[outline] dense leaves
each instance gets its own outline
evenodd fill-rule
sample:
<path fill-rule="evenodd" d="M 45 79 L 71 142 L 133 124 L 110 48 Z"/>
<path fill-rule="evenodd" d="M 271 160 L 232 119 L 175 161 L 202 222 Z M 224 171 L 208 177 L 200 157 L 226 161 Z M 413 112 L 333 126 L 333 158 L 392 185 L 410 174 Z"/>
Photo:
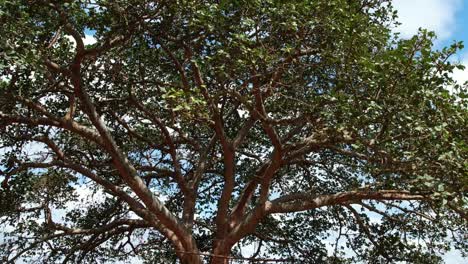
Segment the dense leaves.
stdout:
<path fill-rule="evenodd" d="M 434 33 L 423 30 L 408 40 L 391 33 L 398 17 L 387 0 L 283 1 L 265 0 L 245 1 L 0 1 L 0 5 L 0 178 L 2 185 L 0 192 L 0 251 L 3 262 L 56 263 L 109 263 L 119 260 L 171 263 L 177 260 L 183 263 L 223 263 L 229 258 L 252 260 L 270 258 L 311 263 L 375 263 L 405 261 L 411 263 L 440 263 L 442 253 L 455 248 L 467 254 L 468 132 L 467 87 L 452 80 L 452 71 L 460 67 L 450 57 L 463 47 L 460 42 L 438 51 L 433 48 Z"/>

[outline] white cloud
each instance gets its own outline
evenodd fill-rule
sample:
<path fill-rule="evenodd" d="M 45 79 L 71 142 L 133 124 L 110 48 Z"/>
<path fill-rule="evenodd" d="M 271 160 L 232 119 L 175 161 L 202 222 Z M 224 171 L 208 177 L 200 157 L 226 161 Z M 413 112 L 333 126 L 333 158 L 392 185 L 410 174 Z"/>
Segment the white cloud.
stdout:
<path fill-rule="evenodd" d="M 444 255 L 445 264 L 449 264 L 466 263 L 467 259 L 463 257 L 460 251 L 458 250 L 452 250 L 448 252 Z"/>
<path fill-rule="evenodd" d="M 465 66 L 465 69 L 463 70 L 455 70 L 453 74 L 453 78 L 460 84 L 462 84 L 468 81 L 468 53 L 464 53 L 466 54 L 462 54 L 459 59 L 459 62 Z"/>
<path fill-rule="evenodd" d="M 90 35 L 85 35 L 85 38 L 83 38 L 83 41 L 85 45 L 91 45 L 97 42 L 96 38 L 94 36 Z"/>
<path fill-rule="evenodd" d="M 402 23 L 395 31 L 400 32 L 402 37 L 406 38 L 410 37 L 416 33 L 420 27 L 436 32 L 439 39 L 440 40 L 446 39 L 451 37 L 454 31 L 456 13 L 462 6 L 462 0 L 392 0 L 393 4 L 398 12 L 398 21 Z"/>
<path fill-rule="evenodd" d="M 96 38 L 92 35 L 86 35 L 84 36 L 86 37 L 82 38 L 84 45 L 89 45 L 93 44 L 97 42 Z M 75 45 L 76 45 L 75 39 L 71 36 L 69 35 L 64 36 Z"/>

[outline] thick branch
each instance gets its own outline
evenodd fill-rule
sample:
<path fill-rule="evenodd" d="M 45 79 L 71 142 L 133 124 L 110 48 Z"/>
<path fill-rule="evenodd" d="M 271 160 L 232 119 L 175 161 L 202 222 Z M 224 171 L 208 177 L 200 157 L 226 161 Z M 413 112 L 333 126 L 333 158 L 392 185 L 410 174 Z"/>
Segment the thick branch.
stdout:
<path fill-rule="evenodd" d="M 91 121 L 96 128 L 102 138 L 106 150 L 112 157 L 112 161 L 115 167 L 118 171 L 121 177 L 142 201 L 151 212 L 157 219 L 163 225 L 173 232 L 177 236 L 167 236 L 168 232 L 163 234 L 170 240 L 176 247 L 180 246 L 178 242 L 182 242 L 184 249 L 191 250 L 196 249 L 195 241 L 186 229 L 158 198 L 154 196 L 143 181 L 138 175 L 137 171 L 121 150 L 101 118 L 98 114 L 92 101 L 82 84 L 81 75 L 81 63 L 82 57 L 78 53 L 74 62 L 70 67 L 71 79 L 76 96 L 77 95 L 84 107 L 84 111 L 88 116 Z"/>
<path fill-rule="evenodd" d="M 317 196 L 307 193 L 297 193 L 284 196 L 272 201 L 271 207 L 266 212 L 270 214 L 275 213 L 285 213 L 303 211 L 325 206 L 338 205 L 344 205 L 356 203 L 359 203 L 364 200 L 425 200 L 429 199 L 427 194 L 414 194 L 408 191 L 388 190 L 383 190 L 379 191 L 353 191 L 327 195 L 321 195 Z"/>

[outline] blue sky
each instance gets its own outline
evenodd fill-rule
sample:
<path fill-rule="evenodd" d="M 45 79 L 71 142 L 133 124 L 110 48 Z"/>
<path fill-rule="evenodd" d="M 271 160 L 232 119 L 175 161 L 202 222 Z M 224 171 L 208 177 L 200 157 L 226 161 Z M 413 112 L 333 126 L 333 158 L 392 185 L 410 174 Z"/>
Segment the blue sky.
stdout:
<path fill-rule="evenodd" d="M 399 14 L 399 20 L 402 24 L 396 31 L 401 32 L 401 37 L 409 37 L 416 33 L 419 27 L 425 28 L 436 32 L 438 38 L 435 48 L 441 48 L 449 45 L 455 41 L 463 41 L 466 47 L 453 59 L 462 63 L 468 67 L 468 0 L 393 0 L 393 3 Z M 454 78 L 461 82 L 468 81 L 468 68 L 464 71 L 458 71 L 454 73 Z"/>

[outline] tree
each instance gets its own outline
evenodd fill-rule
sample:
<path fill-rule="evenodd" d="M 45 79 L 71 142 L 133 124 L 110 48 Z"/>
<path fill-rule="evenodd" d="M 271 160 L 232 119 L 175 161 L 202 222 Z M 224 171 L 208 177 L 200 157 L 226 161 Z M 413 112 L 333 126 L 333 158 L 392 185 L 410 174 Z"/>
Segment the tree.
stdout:
<path fill-rule="evenodd" d="M 455 247 L 467 253 L 468 133 L 467 88 L 453 81 L 449 74 L 460 65 L 451 63 L 450 56 L 463 46 L 460 42 L 438 51 L 433 50 L 434 34 L 423 30 L 410 39 L 402 39 L 390 29 L 396 24 L 396 14 L 387 0 L 247 1 L 152 1 L 136 0 L 106 1 L 2 0 L 0 10 L 1 44 L 0 118 L 1 166 L 0 221 L 2 229 L 0 252 L 4 262 L 13 263 L 17 260 L 44 262 L 102 263 L 136 256 L 150 263 L 203 263 L 226 263 L 229 258 L 240 258 L 246 247 L 254 248 L 251 259 L 266 257 L 318 263 L 382 262 L 441 263 L 440 253 Z M 96 39 L 96 44 L 84 41 L 85 33 Z"/>

